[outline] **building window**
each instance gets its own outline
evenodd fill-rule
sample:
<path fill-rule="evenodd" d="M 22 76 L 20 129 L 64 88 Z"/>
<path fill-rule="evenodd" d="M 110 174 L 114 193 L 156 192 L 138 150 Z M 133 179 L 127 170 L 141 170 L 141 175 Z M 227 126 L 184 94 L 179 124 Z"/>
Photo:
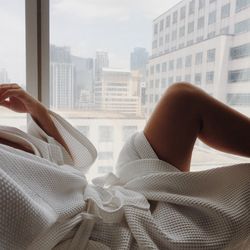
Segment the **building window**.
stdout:
<path fill-rule="evenodd" d="M 223 34 L 229 34 L 229 26 L 225 26 L 227 27 L 221 28 L 220 33 Z"/>
<path fill-rule="evenodd" d="M 168 80 L 168 85 L 170 86 L 173 82 L 173 77 L 169 77 Z"/>
<path fill-rule="evenodd" d="M 211 49 L 207 51 L 207 62 L 214 62 L 215 61 L 216 53 L 216 49 Z"/>
<path fill-rule="evenodd" d="M 98 159 L 101 160 L 112 160 L 113 158 L 113 152 L 99 152 L 98 155 Z"/>
<path fill-rule="evenodd" d="M 164 27 L 164 20 L 161 20 L 160 23 L 160 31 L 163 31 Z"/>
<path fill-rule="evenodd" d="M 173 14 L 173 22 L 172 20 L 173 24 L 177 23 L 178 17 L 178 13 L 176 10 Z"/>
<path fill-rule="evenodd" d="M 179 31 L 179 37 L 181 37 L 185 36 L 185 26 L 184 26 L 180 28 Z"/>
<path fill-rule="evenodd" d="M 195 60 L 195 64 L 198 65 L 202 64 L 203 58 L 203 52 L 198 52 L 197 54 L 196 52 Z"/>
<path fill-rule="evenodd" d="M 150 66 L 150 74 L 153 75 L 154 73 L 154 65 Z"/>
<path fill-rule="evenodd" d="M 157 64 L 156 67 L 156 73 L 160 73 L 160 64 Z"/>
<path fill-rule="evenodd" d="M 170 40 L 170 35 L 168 34 L 166 34 L 165 39 L 165 43 L 168 43 Z"/>
<path fill-rule="evenodd" d="M 176 67 L 177 69 L 181 69 L 182 67 L 182 58 L 178 58 L 176 62 Z"/>
<path fill-rule="evenodd" d="M 193 44 L 193 40 L 189 40 L 188 42 L 187 40 L 187 46 L 189 46 Z"/>
<path fill-rule="evenodd" d="M 180 76 L 176 76 L 176 82 L 181 82 L 182 81 L 182 77 Z"/>
<path fill-rule="evenodd" d="M 215 31 L 211 31 L 213 32 L 208 33 L 208 37 L 209 39 L 215 37 L 216 33 Z"/>
<path fill-rule="evenodd" d="M 199 0 L 199 9 L 203 9 L 205 6 L 205 0 Z"/>
<path fill-rule="evenodd" d="M 190 22 L 188 25 L 188 33 L 192 33 L 194 30 L 194 22 Z"/>
<path fill-rule="evenodd" d="M 235 34 L 243 33 L 248 32 L 250 31 L 250 19 L 246 19 L 246 20 L 239 22 L 235 24 Z"/>
<path fill-rule="evenodd" d="M 159 45 L 160 47 L 163 46 L 163 37 L 160 37 L 159 41 Z"/>
<path fill-rule="evenodd" d="M 154 24 L 154 34 L 156 35 L 158 32 L 158 24 L 156 24 L 158 23 Z"/>
<path fill-rule="evenodd" d="M 211 12 L 209 13 L 208 22 L 209 25 L 215 23 L 216 21 L 216 11 Z"/>
<path fill-rule="evenodd" d="M 161 81 L 161 88 L 164 89 L 166 88 L 166 78 L 162 78 Z"/>
<path fill-rule="evenodd" d="M 133 135 L 137 130 L 138 129 L 137 126 L 125 126 L 122 128 L 123 134 L 123 141 L 125 141 Z"/>
<path fill-rule="evenodd" d="M 174 60 L 170 60 L 172 61 L 169 61 L 169 70 L 173 70 L 174 68 Z"/>
<path fill-rule="evenodd" d="M 84 136 L 89 137 L 89 126 L 76 126 L 76 127 Z"/>
<path fill-rule="evenodd" d="M 191 0 L 189 3 L 189 15 L 190 15 L 194 14 L 195 8 L 195 0 Z"/>
<path fill-rule="evenodd" d="M 177 30 L 173 30 L 175 31 L 172 31 L 172 41 L 173 41 L 177 39 Z"/>
<path fill-rule="evenodd" d="M 197 37 L 196 41 L 199 42 L 203 41 L 204 37 L 202 36 L 198 36 L 200 37 Z"/>
<path fill-rule="evenodd" d="M 211 72 L 207 72 L 206 75 L 206 83 L 208 84 L 212 84 L 214 81 L 214 73 L 212 70 Z"/>
<path fill-rule="evenodd" d="M 166 72 L 167 70 L 167 63 L 165 62 L 163 63 L 162 64 L 162 72 Z"/>
<path fill-rule="evenodd" d="M 155 83 L 155 88 L 159 88 L 159 84 L 160 80 L 158 78 Z"/>
<path fill-rule="evenodd" d="M 100 126 L 99 129 L 99 142 L 112 142 L 114 138 L 113 139 L 114 128 L 111 126 Z"/>
<path fill-rule="evenodd" d="M 204 28 L 204 21 L 205 21 L 204 17 L 200 17 L 198 20 L 197 25 L 197 29 L 201 29 Z"/>
<path fill-rule="evenodd" d="M 170 27 L 170 18 L 172 17 L 168 16 L 166 18 L 166 28 Z"/>
<path fill-rule="evenodd" d="M 155 102 L 158 102 L 159 98 L 159 95 L 157 93 L 155 96 Z"/>
<path fill-rule="evenodd" d="M 223 19 L 230 16 L 230 3 L 227 4 L 223 6 L 222 5 L 221 12 L 221 19 Z"/>
<path fill-rule="evenodd" d="M 234 47 L 230 49 L 230 56 L 231 60 L 239 59 L 240 58 L 249 57 L 250 55 L 250 43 L 245 44 L 240 46 Z"/>
<path fill-rule="evenodd" d="M 192 55 L 188 55 L 187 57 L 186 55 L 185 62 L 185 67 L 191 67 L 192 65 Z"/>
<path fill-rule="evenodd" d="M 191 81 L 191 75 L 189 74 L 187 75 L 185 75 L 185 81 L 190 83 Z"/>
<path fill-rule="evenodd" d="M 201 85 L 202 77 L 201 73 L 197 73 L 196 75 L 195 73 L 195 84 L 197 85 Z"/>
<path fill-rule="evenodd" d="M 233 106 L 250 106 L 250 93 L 234 93 L 232 94 L 227 94 L 227 101 L 228 105 Z"/>
<path fill-rule="evenodd" d="M 152 43 L 152 47 L 153 49 L 157 48 L 157 40 L 154 40 Z"/>
<path fill-rule="evenodd" d="M 186 13 L 186 6 L 182 6 L 184 7 L 181 7 L 180 12 L 180 17 L 181 21 L 183 19 L 185 19 Z"/>
<path fill-rule="evenodd" d="M 246 82 L 250 81 L 250 68 L 246 69 L 243 69 L 231 71 L 229 71 L 228 76 L 228 81 L 229 83 L 242 82 Z"/>
<path fill-rule="evenodd" d="M 244 9 L 249 7 L 250 5 L 250 0 L 237 0 L 236 3 L 236 12 L 238 12 Z"/>
<path fill-rule="evenodd" d="M 150 100 L 149 100 L 151 104 L 153 101 L 153 94 L 150 94 L 149 98 L 150 96 Z"/>

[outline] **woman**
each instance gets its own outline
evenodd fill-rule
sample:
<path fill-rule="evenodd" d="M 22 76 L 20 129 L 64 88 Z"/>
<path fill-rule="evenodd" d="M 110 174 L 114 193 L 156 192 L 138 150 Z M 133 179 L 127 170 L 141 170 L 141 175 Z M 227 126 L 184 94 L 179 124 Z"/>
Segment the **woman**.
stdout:
<path fill-rule="evenodd" d="M 1 127 L 0 132 L 0 189 L 0 244 L 3 249 L 146 249 L 238 249 L 247 249 L 250 230 L 250 194 L 250 164 L 242 164 L 216 169 L 198 172 L 189 172 L 190 163 L 193 147 L 197 137 L 210 146 L 225 152 L 250 157 L 250 119 L 222 104 L 191 84 L 180 83 L 170 86 L 163 96 L 143 131 L 134 134 L 125 144 L 120 154 L 116 167 L 116 175 L 111 173 L 104 177 L 95 179 L 92 185 L 87 183 L 84 175 L 96 158 L 96 150 L 92 144 L 61 117 L 50 111 L 15 84 L 0 84 L 0 104 L 15 111 L 30 113 L 28 135 L 13 128 Z"/>

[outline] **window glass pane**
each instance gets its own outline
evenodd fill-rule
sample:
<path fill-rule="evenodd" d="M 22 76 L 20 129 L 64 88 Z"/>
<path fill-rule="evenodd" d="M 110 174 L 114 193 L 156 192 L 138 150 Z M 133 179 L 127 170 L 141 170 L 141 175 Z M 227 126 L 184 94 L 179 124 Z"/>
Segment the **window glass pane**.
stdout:
<path fill-rule="evenodd" d="M 18 83 L 22 88 L 26 89 L 26 80 L 25 53 L 25 0 L 0 0 L 0 32 L 1 36 L 0 41 L 0 83 Z M 0 106 L 0 125 L 10 126 L 14 126 L 20 128 L 18 129 L 26 130 L 26 115 L 21 113 L 16 113 Z"/>
<path fill-rule="evenodd" d="M 176 81 L 186 81 L 196 85 L 214 97 L 249 116 L 250 108 L 248 97 L 250 90 L 249 70 L 250 66 L 249 54 L 250 32 L 250 22 L 244 10 L 248 8 L 247 1 L 236 1 L 237 14 L 228 1 L 210 1 L 200 0 L 170 1 L 160 0 L 156 3 L 151 1 L 113 1 L 106 0 L 94 1 L 83 1 L 51 0 L 50 12 L 51 58 L 50 71 L 51 107 L 67 119 L 93 142 L 100 154 L 90 174 L 94 176 L 114 169 L 116 159 L 126 139 L 136 131 L 142 130 L 147 120 L 154 110 L 164 91 Z M 242 158 L 212 150 L 198 139 L 192 162 L 192 169 L 196 170 L 224 165 L 229 162 L 236 162 Z M 211 154 L 214 161 L 211 165 Z"/>

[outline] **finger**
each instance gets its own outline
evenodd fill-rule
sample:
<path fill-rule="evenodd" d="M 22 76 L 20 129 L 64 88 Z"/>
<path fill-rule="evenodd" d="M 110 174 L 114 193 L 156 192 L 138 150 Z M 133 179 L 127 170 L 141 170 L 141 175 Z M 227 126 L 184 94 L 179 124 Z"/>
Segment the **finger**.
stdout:
<path fill-rule="evenodd" d="M 10 97 L 21 97 L 23 91 L 20 89 L 9 89 L 7 90 L 0 95 L 0 103 L 4 101 L 6 99 Z"/>
<path fill-rule="evenodd" d="M 6 107 L 7 108 L 11 108 L 11 102 L 10 101 L 6 101 L 6 100 L 2 102 L 1 101 L 0 105 Z"/>
<path fill-rule="evenodd" d="M 0 86 L 0 95 L 5 91 L 9 89 L 18 89 L 21 87 L 19 85 L 15 84 L 3 84 L 1 85 Z"/>

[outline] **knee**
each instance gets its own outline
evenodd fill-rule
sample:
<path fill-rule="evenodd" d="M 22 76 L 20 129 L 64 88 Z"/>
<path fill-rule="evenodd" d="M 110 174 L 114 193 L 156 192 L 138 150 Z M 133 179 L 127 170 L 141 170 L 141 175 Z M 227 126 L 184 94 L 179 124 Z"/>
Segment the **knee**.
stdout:
<path fill-rule="evenodd" d="M 164 95 L 164 97 L 168 99 L 168 100 L 172 100 L 176 102 L 181 102 L 186 104 L 190 104 L 194 102 L 197 98 L 196 97 L 200 95 L 200 91 L 198 88 L 191 84 L 186 82 L 179 82 L 170 86 L 166 91 Z"/>

